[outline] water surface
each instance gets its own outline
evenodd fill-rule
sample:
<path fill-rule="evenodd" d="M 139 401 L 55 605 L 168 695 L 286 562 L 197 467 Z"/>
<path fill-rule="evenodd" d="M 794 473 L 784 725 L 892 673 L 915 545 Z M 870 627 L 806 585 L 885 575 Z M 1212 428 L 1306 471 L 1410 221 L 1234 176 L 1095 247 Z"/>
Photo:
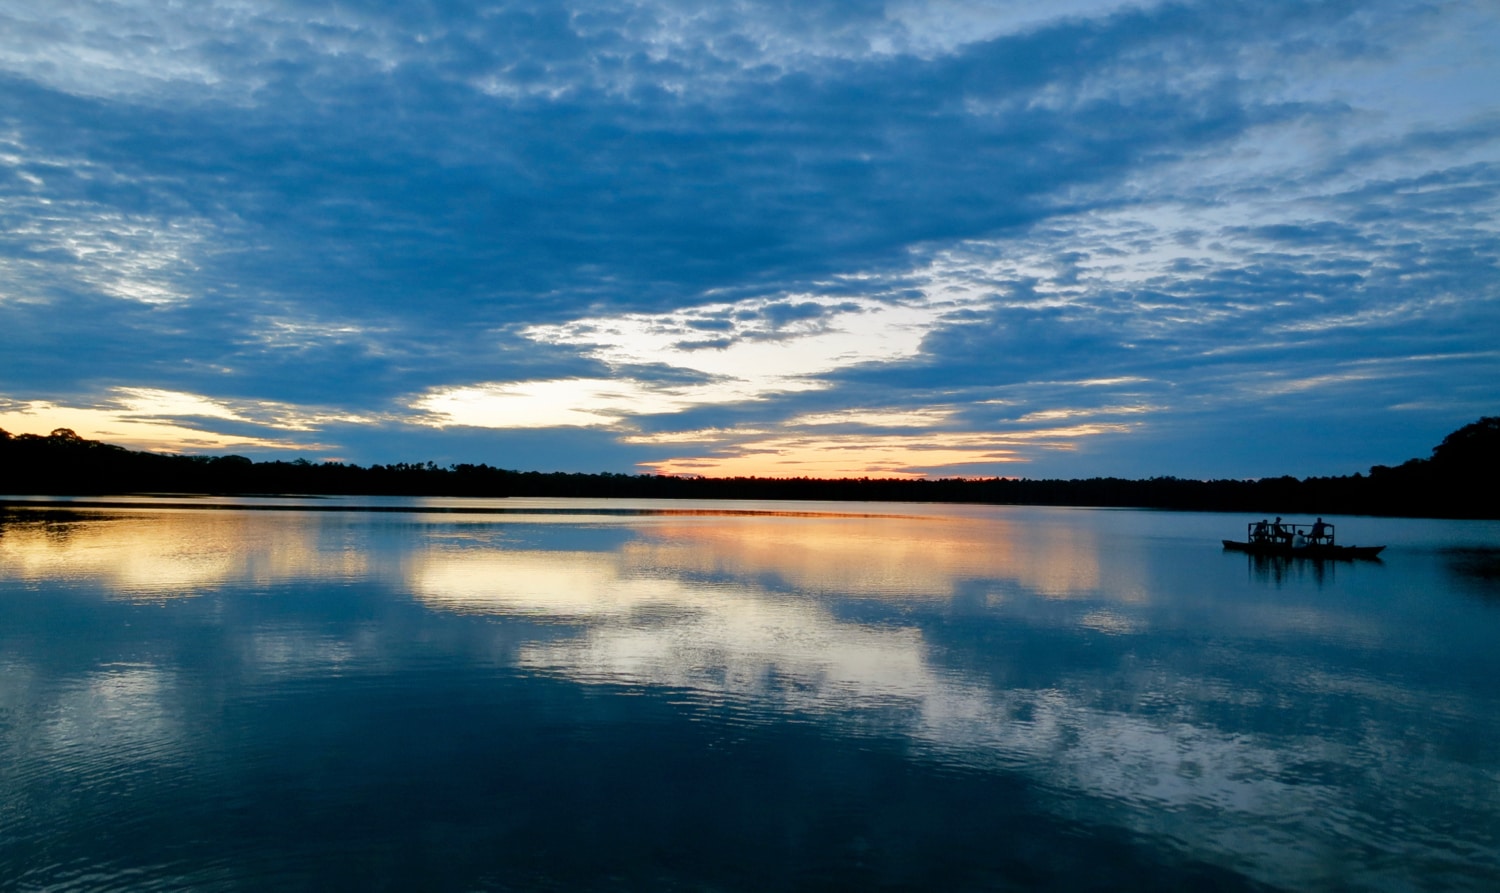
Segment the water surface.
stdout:
<path fill-rule="evenodd" d="M 1161 889 L 1494 890 L 1500 878 L 1500 524 L 1338 517 L 1340 542 L 1389 544 L 1381 562 L 1270 562 L 1220 550 L 1218 540 L 1244 531 L 1244 516 L 1156 512 L 861 504 L 520 500 L 202 500 L 58 501 L 0 514 L 0 888 L 21 890 L 506 889 Z"/>

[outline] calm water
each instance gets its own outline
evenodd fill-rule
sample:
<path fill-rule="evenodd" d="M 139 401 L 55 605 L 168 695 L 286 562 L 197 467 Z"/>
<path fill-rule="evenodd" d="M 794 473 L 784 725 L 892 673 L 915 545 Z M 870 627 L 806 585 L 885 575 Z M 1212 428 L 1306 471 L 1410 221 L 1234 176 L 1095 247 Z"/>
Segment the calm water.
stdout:
<path fill-rule="evenodd" d="M 305 501 L 321 511 L 168 508 L 146 498 L 118 508 L 28 509 L 0 521 L 0 890 L 304 889 L 477 890 L 1113 889 L 1500 890 L 1500 524 L 1337 518 L 1340 542 L 1390 544 L 1381 563 L 1272 564 L 1220 550 L 1218 539 L 1243 533 L 1245 516 L 1085 510 L 844 504 L 359 500 L 387 511 L 335 511 L 354 502 Z"/>

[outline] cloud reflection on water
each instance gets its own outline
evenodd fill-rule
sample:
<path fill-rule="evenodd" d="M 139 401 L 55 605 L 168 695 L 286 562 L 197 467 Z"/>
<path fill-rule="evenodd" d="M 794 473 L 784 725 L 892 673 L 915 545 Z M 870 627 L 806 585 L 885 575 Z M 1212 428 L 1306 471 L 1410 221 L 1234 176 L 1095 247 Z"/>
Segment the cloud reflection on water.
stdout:
<path fill-rule="evenodd" d="M 759 712 L 827 715 L 894 703 L 933 717 L 975 717 L 993 712 L 987 688 L 933 664 L 922 629 L 897 615 L 862 622 L 841 609 L 849 603 L 869 602 L 900 612 L 902 604 L 941 605 L 972 581 L 1047 598 L 1098 596 L 1099 562 L 1087 532 L 1062 526 L 977 525 L 947 517 L 865 519 L 799 518 L 656 519 L 612 552 L 492 549 L 481 531 L 473 542 L 417 555 L 403 565 L 411 592 L 432 608 L 523 617 L 576 625 L 575 635 L 530 643 L 519 648 L 519 665 L 587 682 L 641 685 L 687 690 L 723 703 L 759 702 Z M 1143 623 L 1111 612 L 1114 634 L 1138 629 Z M 1104 614 L 1094 610 L 1083 624 L 1097 626 Z"/>

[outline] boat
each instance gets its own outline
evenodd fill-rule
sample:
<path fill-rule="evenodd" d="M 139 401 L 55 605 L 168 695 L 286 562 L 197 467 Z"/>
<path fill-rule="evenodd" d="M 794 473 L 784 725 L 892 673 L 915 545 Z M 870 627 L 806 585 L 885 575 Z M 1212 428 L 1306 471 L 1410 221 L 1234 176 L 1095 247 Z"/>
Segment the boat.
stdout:
<path fill-rule="evenodd" d="M 1384 546 L 1340 545 L 1336 543 L 1334 525 L 1323 523 L 1320 518 L 1315 524 L 1283 524 L 1278 517 L 1276 522 L 1252 522 L 1247 525 L 1247 537 L 1245 541 L 1222 539 L 1223 547 L 1226 551 L 1246 552 L 1252 555 L 1320 560 L 1331 559 L 1338 560 L 1377 559 Z"/>

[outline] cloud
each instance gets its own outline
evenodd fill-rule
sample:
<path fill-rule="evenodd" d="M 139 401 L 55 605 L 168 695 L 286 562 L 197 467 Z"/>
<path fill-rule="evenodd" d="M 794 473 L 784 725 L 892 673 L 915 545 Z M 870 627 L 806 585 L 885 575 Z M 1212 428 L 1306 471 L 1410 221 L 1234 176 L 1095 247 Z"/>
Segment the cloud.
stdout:
<path fill-rule="evenodd" d="M 930 476 L 989 476 L 997 473 L 1020 474 L 1011 466 L 1029 461 L 1023 449 L 1072 451 L 1077 440 L 1105 434 L 1127 434 L 1133 425 L 1085 423 L 1062 428 L 1036 428 L 1003 432 L 971 432 L 935 431 L 912 435 L 857 433 L 825 433 L 764 436 L 758 432 L 739 432 L 715 438 L 720 441 L 703 455 L 643 463 L 653 473 L 700 475 L 714 477 L 841 477 L 914 478 Z"/>
<path fill-rule="evenodd" d="M 337 15 L 327 24 L 261 13 L 161 27 L 178 34 L 176 51 L 215 71 L 188 79 L 215 89 L 195 102 L 163 108 L 175 95 L 148 77 L 128 94 L 136 108 L 60 92 L 65 83 L 48 76 L 21 92 L 29 139 L 52 144 L 85 115 L 102 125 L 83 132 L 84 152 L 116 185 L 103 200 L 231 207 L 251 242 L 247 261 L 274 250 L 285 273 L 312 277 L 306 300 L 336 277 L 359 284 L 369 299 L 402 309 L 404 288 L 420 278 L 428 295 L 452 313 L 490 280 L 490 300 L 513 304 L 543 291 L 586 290 L 589 299 L 635 308 L 734 281 L 807 276 L 886 265 L 911 245 L 935 238 L 981 234 L 1034 219 L 1062 189 L 1124 173 L 1143 151 L 1160 152 L 1172 140 L 1228 138 L 1252 123 L 1241 98 L 1210 82 L 1195 93 L 1156 93 L 1142 66 L 1181 37 L 1212 44 L 1223 27 L 1200 15 L 1137 12 L 994 38 L 930 60 L 878 54 L 803 60 L 799 69 L 741 66 L 708 94 L 617 87 L 618 71 L 666 79 L 718 70 L 701 44 L 651 43 L 646 61 L 636 61 L 630 32 L 576 25 L 558 8 L 537 6 L 505 17 L 474 15 L 434 23 L 424 15 Z M 483 69 L 525 83 L 562 81 L 556 99 L 494 99 L 471 86 Z M 135 49 L 91 31 L 125 71 L 143 67 Z M 1114 98 L 1078 101 L 1093 77 L 1118 84 Z M 653 40 L 676 16 L 645 8 L 657 27 L 633 26 Z M 715 30 L 762 30 L 775 20 L 717 22 Z M 1067 104 L 1036 104 L 1036 88 L 1050 82 Z M 283 288 L 289 281 L 257 263 L 258 281 Z M 106 127 L 133 135 L 123 144 L 98 137 Z M 1121 129 L 1119 122 L 1145 114 L 1152 126 Z M 605 292 L 593 286 L 602 271 L 619 284 Z M 547 63 L 532 75 L 515 57 Z M 145 125 L 126 121 L 126 113 L 148 112 Z"/>
<path fill-rule="evenodd" d="M 915 410 L 846 410 L 807 414 L 788 419 L 785 424 L 789 427 L 854 426 L 878 428 L 922 428 L 935 427 L 946 423 L 952 415 L 952 408 L 929 407 Z"/>
<path fill-rule="evenodd" d="M 319 410 L 268 401 L 223 401 L 195 394 L 144 388 L 117 388 L 89 405 L 61 405 L 46 401 L 0 401 L 0 427 L 13 432 L 39 433 L 67 427 L 81 436 L 133 448 L 169 452 L 213 450 L 326 450 L 330 447 L 306 436 L 327 426 L 339 424 L 370 424 L 378 420 L 335 411 Z"/>
<path fill-rule="evenodd" d="M 677 404 L 637 382 L 626 381 L 573 379 L 512 384 L 490 384 L 437 390 L 416 400 L 412 407 L 430 415 L 431 424 L 494 428 L 535 428 L 612 426 L 629 415 L 643 411 L 670 412 Z"/>
<path fill-rule="evenodd" d="M 98 409 L 89 407 L 63 406 L 35 400 L 0 412 L 0 427 L 12 432 L 42 433 L 61 428 L 69 428 L 85 438 L 101 440 L 130 448 L 162 452 L 197 451 L 235 452 L 247 449 L 272 450 L 304 450 L 324 448 L 314 442 L 301 442 L 280 437 L 235 436 L 169 421 L 133 418 L 117 409 Z"/>

